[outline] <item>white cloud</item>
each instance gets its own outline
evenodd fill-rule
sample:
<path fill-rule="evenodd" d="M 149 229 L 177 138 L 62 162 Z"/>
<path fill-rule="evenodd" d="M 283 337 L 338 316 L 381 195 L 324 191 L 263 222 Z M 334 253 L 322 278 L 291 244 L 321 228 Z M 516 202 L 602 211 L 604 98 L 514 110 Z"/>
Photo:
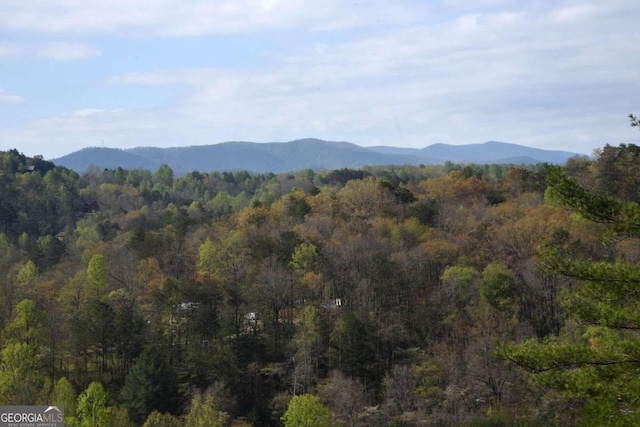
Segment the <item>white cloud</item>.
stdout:
<path fill-rule="evenodd" d="M 100 51 L 94 47 L 76 43 L 62 42 L 60 43 L 50 43 L 38 46 L 34 49 L 37 57 L 45 59 L 52 59 L 58 61 L 64 61 L 88 59 L 96 57 L 100 55 Z"/>
<path fill-rule="evenodd" d="M 588 18 L 594 15 L 596 11 L 596 7 L 589 5 L 581 5 L 579 6 L 573 6 L 561 8 L 553 12 L 551 19 L 555 22 L 562 24 L 570 24 L 578 22 L 586 18 Z"/>
<path fill-rule="evenodd" d="M 131 9 L 146 6 L 148 14 L 127 13 L 117 0 L 112 11 L 91 0 L 73 11 L 70 2 L 51 1 L 52 7 L 64 9 L 59 22 L 44 22 L 42 31 L 114 31 L 122 29 L 133 32 L 180 35 L 251 31 L 293 27 L 320 30 L 341 27 L 357 28 L 372 17 L 381 16 L 384 24 L 352 32 L 349 39 L 331 40 L 266 57 L 262 65 L 250 69 L 186 68 L 129 73 L 107 79 L 110 85 L 130 85 L 132 94 L 142 85 L 147 91 L 168 85 L 175 95 L 171 102 L 141 111 L 84 109 L 32 122 L 27 128 L 0 131 L 0 145 L 18 140 L 59 150 L 56 154 L 40 153 L 52 157 L 104 141 L 107 146 L 122 148 L 143 145 L 169 146 L 211 143 L 230 140 L 279 141 L 309 136 L 350 141 L 364 145 L 383 144 L 422 147 L 435 142 L 472 143 L 491 139 L 587 153 L 607 143 L 619 143 L 636 134 L 627 127 L 626 116 L 637 107 L 636 93 L 640 90 L 640 54 L 636 24 L 640 9 L 621 0 L 606 2 L 527 2 L 488 0 L 464 7 L 463 2 L 453 1 L 440 5 L 451 14 L 439 19 L 424 18 L 424 11 L 400 2 L 390 17 L 382 17 L 383 3 L 320 2 L 311 7 L 299 1 L 182 2 L 175 6 L 174 22 L 169 22 L 169 1 L 129 2 Z M 103 15 L 99 22 L 91 20 L 100 10 Z M 83 25 L 80 15 L 93 25 Z"/>
<path fill-rule="evenodd" d="M 0 59 L 18 56 L 20 55 L 20 50 L 16 44 L 7 42 L 0 42 Z"/>
<path fill-rule="evenodd" d="M 89 108 L 85 108 L 83 109 L 77 110 L 71 113 L 72 118 L 73 117 L 87 117 L 106 112 L 106 110 L 102 109 Z"/>
<path fill-rule="evenodd" d="M 24 97 L 5 93 L 5 91 L 1 89 L 0 90 L 0 105 L 10 105 L 21 104 L 25 102 L 26 101 Z"/>
<path fill-rule="evenodd" d="M 387 22 L 414 22 L 420 14 L 421 3 L 409 0 L 400 0 L 391 3 L 377 0 L 349 2 L 333 0 L 312 3 L 302 0 L 196 0 L 187 1 L 163 0 L 112 0 L 108 2 L 100 0 L 33 0 L 16 3 L 10 0 L 0 0 L 0 29 L 44 33 L 103 33 L 128 32 L 133 34 L 175 36 L 189 36 L 211 34 L 233 34 L 241 32 L 253 32 L 272 29 L 288 29 L 295 28 L 324 30 L 376 24 Z"/>
<path fill-rule="evenodd" d="M 365 144 L 381 138 L 402 144 L 422 146 L 432 142 L 479 142 L 490 139 L 538 143 L 552 139 L 568 148 L 576 131 L 560 130 L 561 124 L 574 129 L 598 128 L 596 123 L 585 123 L 583 117 L 601 116 L 603 121 L 620 121 L 624 133 L 625 108 L 631 108 L 632 101 L 625 93 L 625 82 L 638 88 L 637 72 L 623 72 L 640 69 L 639 56 L 624 54 L 625 39 L 634 29 L 610 34 L 608 43 L 601 42 L 602 34 L 592 32 L 594 16 L 583 13 L 575 20 L 571 34 L 556 17 L 567 13 L 553 8 L 504 12 L 467 14 L 442 23 L 417 25 L 379 33 L 348 42 L 317 46 L 260 69 L 241 72 L 213 69 L 179 70 L 122 76 L 113 80 L 120 83 L 154 85 L 185 85 L 175 116 L 195 122 L 205 129 L 227 129 L 231 134 L 246 138 L 253 134 L 260 140 L 304 136 L 312 131 Z M 580 152 L 589 152 L 611 137 L 604 131 L 594 131 L 583 140 L 590 140 L 590 147 L 577 147 Z"/>
<path fill-rule="evenodd" d="M 81 43 L 69 42 L 56 42 L 26 43 L 6 42 L 0 44 L 0 58 L 36 58 L 59 61 L 70 61 L 94 58 L 100 55 L 100 51 L 93 47 Z"/>

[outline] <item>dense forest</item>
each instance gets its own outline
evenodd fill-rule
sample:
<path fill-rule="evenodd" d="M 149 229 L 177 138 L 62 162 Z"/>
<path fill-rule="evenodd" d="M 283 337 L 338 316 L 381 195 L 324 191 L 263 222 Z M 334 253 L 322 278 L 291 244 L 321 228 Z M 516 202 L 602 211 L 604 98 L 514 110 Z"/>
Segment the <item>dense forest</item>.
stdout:
<path fill-rule="evenodd" d="M 591 157 L 573 157 L 563 166 L 464 165 L 373 167 L 317 172 L 306 170 L 284 174 L 193 172 L 178 177 L 166 164 L 155 170 L 89 170 L 81 175 L 37 157 L 31 159 L 14 150 L 0 153 L 0 405 L 64 405 L 67 426 L 444 426 L 639 425 L 640 411 L 640 310 L 638 304 L 640 285 L 640 147 L 623 144 L 601 148 Z"/>

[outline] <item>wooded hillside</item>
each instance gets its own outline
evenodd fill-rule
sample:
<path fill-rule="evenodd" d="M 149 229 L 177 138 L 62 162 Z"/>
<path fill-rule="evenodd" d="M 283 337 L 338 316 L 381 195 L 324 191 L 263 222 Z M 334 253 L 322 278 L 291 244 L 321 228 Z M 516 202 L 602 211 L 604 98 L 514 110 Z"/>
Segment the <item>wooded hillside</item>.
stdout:
<path fill-rule="evenodd" d="M 582 350 L 602 346 L 601 363 L 624 351 L 610 344 L 623 338 L 635 350 L 640 317 L 633 303 L 640 279 L 635 267 L 640 259 L 637 207 L 640 200 L 640 148 L 634 145 L 605 146 L 594 159 L 575 157 L 562 168 L 542 164 L 528 167 L 461 165 L 348 169 L 319 173 L 307 170 L 287 174 L 219 173 L 190 172 L 178 178 L 166 164 L 155 170 L 94 170 L 81 175 L 38 158 L 27 158 L 15 150 L 0 154 L 0 405 L 64 405 L 67 425 L 170 426 L 225 425 L 292 426 L 312 414 L 318 425 L 371 426 L 409 426 L 590 425 L 594 411 L 621 425 L 633 425 L 640 405 L 634 392 L 617 395 L 621 371 L 634 374 L 639 360 L 632 358 L 616 369 L 567 375 L 566 367 L 577 369 L 595 360 Z M 605 262 L 627 269 L 624 292 L 607 292 L 612 271 L 601 265 L 598 292 L 585 285 L 588 262 Z M 541 366 L 532 362 L 555 349 L 566 352 Z M 625 311 L 600 305 L 600 299 L 617 298 Z M 613 393 L 614 401 L 590 406 L 593 397 Z"/>

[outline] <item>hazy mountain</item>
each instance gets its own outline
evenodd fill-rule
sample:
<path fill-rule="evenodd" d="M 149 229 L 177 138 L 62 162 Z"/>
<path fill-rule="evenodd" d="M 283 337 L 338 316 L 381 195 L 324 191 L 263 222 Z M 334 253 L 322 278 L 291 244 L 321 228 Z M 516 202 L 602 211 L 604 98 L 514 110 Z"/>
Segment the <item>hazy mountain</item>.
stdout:
<path fill-rule="evenodd" d="M 434 144 L 421 150 L 425 156 L 432 159 L 437 162 L 449 160 L 462 163 L 499 163 L 511 158 L 530 158 L 534 164 L 540 162 L 555 164 L 564 164 L 568 158 L 578 155 L 577 153 L 562 151 L 543 150 L 504 142 L 489 141 L 481 144 L 475 144 L 461 145 L 457 146 L 444 144 Z"/>
<path fill-rule="evenodd" d="M 55 163 L 82 173 L 91 165 L 111 169 L 119 167 L 127 169 L 140 168 L 154 171 L 165 162 L 179 175 L 195 170 L 203 172 L 247 170 L 253 172 L 272 172 L 277 173 L 306 169 L 323 170 L 345 168 L 360 168 L 365 165 L 440 164 L 449 161 L 457 163 L 503 163 L 526 164 L 543 162 L 557 164 L 563 164 L 576 153 L 543 150 L 507 143 L 493 142 L 457 146 L 444 144 L 435 144 L 421 149 L 380 146 L 367 148 L 346 142 L 325 141 L 316 139 L 303 139 L 289 142 L 256 143 L 248 142 L 228 142 L 210 145 L 169 148 L 139 147 L 130 149 L 88 148 L 51 160 Z"/>
<path fill-rule="evenodd" d="M 567 159 L 580 154 L 572 152 L 545 150 L 504 142 L 489 141 L 481 144 L 452 145 L 439 143 L 431 145 L 422 149 L 389 147 L 381 146 L 369 148 L 375 151 L 386 154 L 397 154 L 417 156 L 428 161 L 432 164 L 439 164 L 449 161 L 457 163 L 470 163 L 483 164 L 500 163 L 523 164 L 547 163 L 554 164 L 564 164 Z"/>
<path fill-rule="evenodd" d="M 57 159 L 50 160 L 55 164 L 67 167 L 80 173 L 85 172 L 90 165 L 98 166 L 102 169 L 106 168 L 113 169 L 120 167 L 124 169 L 134 169 L 136 168 L 154 170 L 163 162 L 157 164 L 149 159 L 139 155 L 131 150 L 124 150 L 101 147 L 90 147 L 72 153 Z"/>

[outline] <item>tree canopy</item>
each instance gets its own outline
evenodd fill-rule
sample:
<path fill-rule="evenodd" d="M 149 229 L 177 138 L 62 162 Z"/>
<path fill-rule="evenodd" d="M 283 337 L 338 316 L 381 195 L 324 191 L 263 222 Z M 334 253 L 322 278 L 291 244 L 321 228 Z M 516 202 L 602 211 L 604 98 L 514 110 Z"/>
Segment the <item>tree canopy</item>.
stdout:
<path fill-rule="evenodd" d="M 573 158 L 565 166 L 476 165 L 448 163 L 440 166 L 378 166 L 355 170 L 253 174 L 245 171 L 191 172 L 177 177 L 165 164 L 156 171 L 93 169 L 81 175 L 15 151 L 0 153 L 0 400 L 6 404 L 45 403 L 64 405 L 68 425 L 168 426 L 205 425 L 261 426 L 304 425 L 386 426 L 391 425 L 633 425 L 637 423 L 638 363 L 640 228 L 638 146 L 622 144 L 596 150 L 593 157 Z"/>

